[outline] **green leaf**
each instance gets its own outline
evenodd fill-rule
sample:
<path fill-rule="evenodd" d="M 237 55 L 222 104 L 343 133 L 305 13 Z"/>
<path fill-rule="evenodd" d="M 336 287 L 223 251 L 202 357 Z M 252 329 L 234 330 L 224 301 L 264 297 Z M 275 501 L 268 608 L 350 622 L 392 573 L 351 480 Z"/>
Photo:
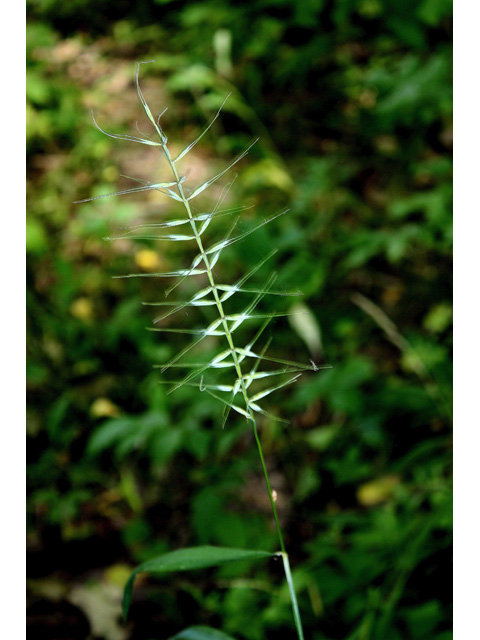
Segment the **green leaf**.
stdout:
<path fill-rule="evenodd" d="M 124 619 L 127 618 L 132 596 L 135 578 L 139 572 L 156 573 L 161 574 L 205 568 L 222 565 L 237 561 L 253 559 L 262 559 L 276 555 L 269 552 L 256 550 L 233 549 L 224 547 L 202 546 L 182 549 L 165 554 L 144 563 L 133 571 L 125 587 L 122 605 Z"/>
<path fill-rule="evenodd" d="M 231 636 L 210 627 L 200 626 L 194 626 L 183 630 L 170 638 L 170 640 L 234 640 Z"/>
<path fill-rule="evenodd" d="M 41 254 L 46 250 L 48 246 L 46 233 L 43 225 L 37 220 L 32 218 L 26 219 L 26 252 L 32 254 Z"/>
<path fill-rule="evenodd" d="M 90 438 L 87 447 L 87 453 L 91 456 L 95 456 L 116 444 L 135 430 L 135 422 L 134 418 L 128 417 L 121 417 L 114 419 L 108 420 L 97 429 Z"/>
<path fill-rule="evenodd" d="M 299 640 L 304 640 L 303 630 L 300 615 L 293 578 L 291 573 L 288 555 L 285 553 L 281 553 L 282 556 L 284 567 L 288 588 L 290 595 L 295 623 L 296 628 Z"/>

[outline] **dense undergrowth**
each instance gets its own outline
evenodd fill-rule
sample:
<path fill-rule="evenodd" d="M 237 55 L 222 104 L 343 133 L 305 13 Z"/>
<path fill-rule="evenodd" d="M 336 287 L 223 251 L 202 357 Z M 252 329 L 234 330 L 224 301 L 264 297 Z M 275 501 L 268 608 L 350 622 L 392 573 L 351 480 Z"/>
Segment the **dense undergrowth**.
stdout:
<path fill-rule="evenodd" d="M 232 282 L 275 247 L 281 287 L 300 289 L 316 323 L 291 326 L 280 317 L 275 324 L 272 347 L 281 358 L 295 360 L 300 351 L 333 369 L 304 377 L 267 407 L 292 421 L 288 427 L 266 420 L 260 424 L 267 462 L 288 547 L 308 639 L 445 639 L 451 637 L 450 549 L 451 541 L 451 129 L 449 4 L 432 0 L 420 3 L 366 2 L 229 4 L 225 2 L 115 4 L 29 2 L 27 90 L 29 215 L 27 220 L 28 392 L 28 477 L 29 625 L 43 637 L 127 639 L 168 638 L 183 624 L 211 624 L 240 639 L 267 639 L 291 628 L 288 593 L 282 586 L 282 568 L 274 562 L 245 571 L 233 567 L 167 581 L 139 580 L 128 626 L 120 625 L 120 592 L 132 566 L 166 551 L 199 543 L 275 550 L 275 536 L 249 431 L 240 420 L 221 430 L 215 398 L 183 389 L 169 396 L 151 365 L 173 358 L 179 347 L 175 338 L 164 341 L 145 329 L 153 315 L 140 301 L 159 297 L 154 283 L 111 278 L 132 270 L 165 271 L 188 257 L 175 245 L 160 253 L 149 240 L 106 243 L 103 238 L 160 210 L 161 200 L 149 195 L 97 201 L 75 208 L 73 201 L 132 186 L 120 173 L 158 181 L 157 155 L 113 145 L 90 125 L 89 108 L 113 130 L 134 133 L 138 114 L 132 71 L 134 60 L 155 58 L 145 78 L 144 93 L 158 111 L 167 105 L 172 144 L 178 147 L 196 135 L 231 90 L 221 121 L 192 153 L 190 171 L 200 182 L 260 135 L 231 190 L 233 201 L 255 206 L 243 212 L 245 230 L 276 211 L 290 207 L 290 213 L 265 226 L 244 245 L 232 246 L 221 271 Z"/>

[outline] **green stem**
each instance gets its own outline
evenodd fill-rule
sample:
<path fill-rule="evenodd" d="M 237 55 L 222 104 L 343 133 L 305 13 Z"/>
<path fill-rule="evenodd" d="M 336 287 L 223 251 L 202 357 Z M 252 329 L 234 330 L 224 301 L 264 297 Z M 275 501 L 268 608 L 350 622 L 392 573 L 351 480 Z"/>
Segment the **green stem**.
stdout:
<path fill-rule="evenodd" d="M 286 553 L 285 547 L 282 534 L 278 516 L 274 498 L 273 495 L 265 462 L 262 448 L 256 424 L 255 420 L 253 420 L 253 426 L 255 438 L 260 459 L 268 491 L 270 501 L 275 521 L 278 536 L 282 553 Z"/>
<path fill-rule="evenodd" d="M 275 503 L 269 480 L 268 474 L 258 433 L 255 420 L 252 415 L 254 433 L 264 475 L 269 495 L 271 505 L 275 521 L 278 536 L 281 548 L 281 554 L 283 562 L 285 574 L 292 604 L 292 609 L 296 628 L 299 640 L 304 640 L 302 624 L 295 590 L 293 580 L 290 569 L 289 558 L 285 548 L 282 534 Z"/>

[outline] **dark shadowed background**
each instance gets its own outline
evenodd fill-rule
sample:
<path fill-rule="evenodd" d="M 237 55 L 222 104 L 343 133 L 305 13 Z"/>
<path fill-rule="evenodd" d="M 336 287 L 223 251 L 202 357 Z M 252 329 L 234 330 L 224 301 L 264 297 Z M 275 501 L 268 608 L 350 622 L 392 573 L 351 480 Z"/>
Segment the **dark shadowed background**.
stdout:
<path fill-rule="evenodd" d="M 240 640 L 260 640 L 295 636 L 282 570 L 275 562 L 163 578 L 139 577 L 128 623 L 120 622 L 120 594 L 130 572 L 139 562 L 187 545 L 208 544 L 276 550 L 277 542 L 251 431 L 239 415 L 220 428 L 221 408 L 211 396 L 186 387 L 169 396 L 154 365 L 174 357 L 183 338 L 146 331 L 156 314 L 140 302 L 163 298 L 164 279 L 114 279 L 128 272 L 151 273 L 185 267 L 192 256 L 186 245 L 161 246 L 149 240 L 107 242 L 105 238 L 140 220 L 162 220 L 175 206 L 154 192 L 74 205 L 74 201 L 136 186 L 124 175 L 159 183 L 166 175 L 156 149 L 110 139 L 93 126 L 90 109 L 101 127 L 115 133 L 150 132 L 134 87 L 135 62 L 142 60 L 141 85 L 155 115 L 169 107 L 162 120 L 172 148 L 179 151 L 197 136 L 230 92 L 221 117 L 191 153 L 184 167 L 193 182 L 202 182 L 223 168 L 257 136 L 260 140 L 240 164 L 225 206 L 246 205 L 239 223 L 243 230 L 288 207 L 291 211 L 227 251 L 217 269 L 232 283 L 274 247 L 278 252 L 260 274 L 260 281 L 276 268 L 281 288 L 303 291 L 300 298 L 281 298 L 276 305 L 287 311 L 302 305 L 297 324 L 281 319 L 271 325 L 272 353 L 281 358 L 332 365 L 331 369 L 305 374 L 292 386 L 268 397 L 267 409 L 291 422 L 288 426 L 263 418 L 259 426 L 293 569 L 307 640 L 447 640 L 451 638 L 451 146 L 451 2 L 447 0 L 159 0 L 155 1 L 27 0 L 28 199 L 27 242 L 28 633 L 32 639 L 164 640 L 190 624 L 211 625 Z M 193 326 L 202 315 L 177 317 L 182 327 Z M 215 199 L 229 180 L 227 176 L 210 194 Z"/>

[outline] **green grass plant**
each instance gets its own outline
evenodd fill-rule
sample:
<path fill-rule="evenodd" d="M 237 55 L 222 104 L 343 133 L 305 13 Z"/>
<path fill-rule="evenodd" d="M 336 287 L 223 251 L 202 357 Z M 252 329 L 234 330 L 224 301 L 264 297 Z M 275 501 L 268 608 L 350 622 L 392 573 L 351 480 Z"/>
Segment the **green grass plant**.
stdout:
<path fill-rule="evenodd" d="M 205 568 L 246 559 L 258 560 L 276 555 L 281 557 L 290 596 L 294 623 L 298 639 L 303 640 L 302 623 L 289 562 L 259 433 L 259 419 L 283 420 L 266 409 L 261 402 L 269 395 L 293 383 L 306 371 L 316 371 L 319 367 L 312 362 L 304 364 L 268 355 L 269 339 L 263 338 L 269 323 L 277 317 L 288 315 L 288 311 L 262 310 L 261 301 L 268 296 L 294 296 L 300 293 L 274 289 L 277 273 L 273 273 L 258 287 L 247 284 L 276 252 L 271 252 L 233 284 L 223 282 L 215 269 L 224 250 L 238 242 L 244 241 L 248 236 L 288 212 L 282 210 L 245 231 L 236 232 L 237 220 L 233 221 L 227 234 L 220 240 L 210 240 L 210 232 L 218 218 L 229 216 L 233 219 L 244 207 L 221 209 L 231 183 L 226 185 L 217 204 L 207 213 L 200 213 L 194 209 L 193 201 L 243 159 L 255 142 L 247 148 L 224 169 L 199 185 L 190 187 L 181 167 L 188 154 L 209 130 L 220 115 L 223 105 L 200 135 L 177 155 L 173 156 L 160 120 L 165 111 L 156 119 L 146 101 L 139 83 L 139 74 L 142 63 L 138 63 L 135 78 L 138 96 L 154 131 L 154 138 L 142 135 L 120 135 L 104 131 L 94 120 L 97 127 L 111 138 L 150 146 L 159 151 L 166 165 L 163 181 L 154 183 L 138 180 L 139 186 L 78 202 L 155 190 L 172 200 L 175 208 L 181 211 L 172 218 L 153 223 L 138 224 L 109 239 L 141 239 L 163 243 L 188 243 L 194 247 L 194 256 L 190 264 L 175 270 L 155 273 L 130 273 L 117 276 L 122 278 L 153 277 L 169 283 L 163 300 L 144 303 L 162 309 L 151 330 L 165 334 L 185 334 L 190 340 L 169 362 L 157 364 L 164 378 L 160 381 L 170 385 L 170 393 L 188 385 L 214 397 L 222 408 L 222 426 L 233 412 L 245 419 L 253 432 L 278 537 L 279 550 L 275 553 L 258 550 L 233 549 L 209 546 L 186 548 L 159 556 L 137 567 L 131 575 L 124 592 L 123 613 L 127 617 L 136 575 L 142 572 L 158 574 Z M 172 325 L 172 316 L 191 307 L 213 312 L 205 328 L 186 329 Z M 182 291 L 184 283 L 194 280 L 196 292 L 179 300 L 169 296 L 176 290 Z M 220 637 L 204 627 L 198 627 L 181 637 Z M 213 352 L 207 349 L 199 353 L 199 346 L 213 339 Z M 170 371 L 181 371 L 172 381 L 164 377 Z M 247 339 L 241 331 L 252 326 Z M 230 308 L 234 299 L 238 306 Z"/>

